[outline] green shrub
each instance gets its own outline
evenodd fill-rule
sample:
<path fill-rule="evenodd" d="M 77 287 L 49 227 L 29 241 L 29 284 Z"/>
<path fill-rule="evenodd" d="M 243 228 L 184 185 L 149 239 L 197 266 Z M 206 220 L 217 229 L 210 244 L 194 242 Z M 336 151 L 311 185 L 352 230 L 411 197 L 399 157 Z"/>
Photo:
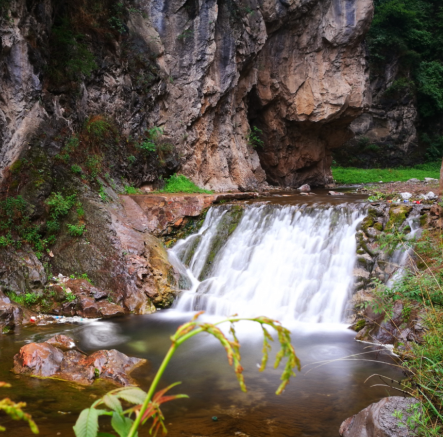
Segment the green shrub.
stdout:
<path fill-rule="evenodd" d="M 172 193 L 181 193 L 179 192 L 188 193 L 202 193 L 211 194 L 212 191 L 200 188 L 191 181 L 183 175 L 179 175 L 175 174 L 168 179 L 166 179 L 166 184 L 164 188 L 159 192 Z"/>
<path fill-rule="evenodd" d="M 155 126 L 147 130 L 147 138 L 142 141 L 138 144 L 138 148 L 143 152 L 148 153 L 157 152 L 160 138 L 162 137 L 164 132 L 163 128 Z"/>
<path fill-rule="evenodd" d="M 134 194 L 139 194 L 139 189 L 136 188 L 132 186 L 126 186 L 126 184 L 124 188 L 126 193 L 127 194 L 129 195 Z"/>
<path fill-rule="evenodd" d="M 87 226 L 79 224 L 75 225 L 71 224 L 67 224 L 68 232 L 68 234 L 74 237 L 79 237 L 83 235 L 85 231 L 86 227 Z"/>
<path fill-rule="evenodd" d="M 82 172 L 82 170 L 80 166 L 76 164 L 75 164 L 71 166 L 71 171 L 76 174 L 81 174 Z"/>
<path fill-rule="evenodd" d="M 54 220 L 67 215 L 69 211 L 74 205 L 76 201 L 76 194 L 69 196 L 65 197 L 60 193 L 56 193 L 54 191 L 46 201 L 46 203 L 50 208 L 50 215 Z"/>
<path fill-rule="evenodd" d="M 263 134 L 262 130 L 255 126 L 253 126 L 251 130 L 248 133 L 247 141 L 249 145 L 250 145 L 254 148 L 259 147 L 263 148 L 264 146 L 264 142 L 261 138 L 262 133 Z"/>

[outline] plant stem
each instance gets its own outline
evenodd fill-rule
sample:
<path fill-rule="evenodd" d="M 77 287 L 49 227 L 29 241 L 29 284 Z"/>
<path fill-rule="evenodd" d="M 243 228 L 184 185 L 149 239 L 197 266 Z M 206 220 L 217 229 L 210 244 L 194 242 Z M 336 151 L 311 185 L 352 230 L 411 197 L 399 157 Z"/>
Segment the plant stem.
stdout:
<path fill-rule="evenodd" d="M 155 377 L 152 383 L 142 406 L 139 413 L 136 418 L 131 428 L 127 437 L 135 437 L 137 430 L 139 426 L 144 413 L 146 410 L 158 384 L 168 364 L 176 350 L 178 346 L 176 343 L 173 343 L 169 349 L 160 367 L 157 372 Z"/>

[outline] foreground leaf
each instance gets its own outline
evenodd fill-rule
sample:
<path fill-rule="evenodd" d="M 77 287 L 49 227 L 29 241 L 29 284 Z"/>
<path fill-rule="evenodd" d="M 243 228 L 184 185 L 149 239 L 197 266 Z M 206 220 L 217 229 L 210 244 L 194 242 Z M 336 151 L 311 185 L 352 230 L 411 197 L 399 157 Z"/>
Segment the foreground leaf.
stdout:
<path fill-rule="evenodd" d="M 128 434 L 130 430 L 133 423 L 134 422 L 130 419 L 126 417 L 114 412 L 112 416 L 111 424 L 114 430 L 118 433 L 120 437 L 126 437 Z"/>
<path fill-rule="evenodd" d="M 99 412 L 94 408 L 90 408 L 82 411 L 74 427 L 73 427 L 76 437 L 96 437 L 98 430 L 98 422 Z"/>
<path fill-rule="evenodd" d="M 115 395 L 118 397 L 125 400 L 130 403 L 135 404 L 142 404 L 144 401 L 147 395 L 147 393 L 140 389 L 135 387 L 131 387 L 131 388 L 126 389 L 119 392 Z"/>

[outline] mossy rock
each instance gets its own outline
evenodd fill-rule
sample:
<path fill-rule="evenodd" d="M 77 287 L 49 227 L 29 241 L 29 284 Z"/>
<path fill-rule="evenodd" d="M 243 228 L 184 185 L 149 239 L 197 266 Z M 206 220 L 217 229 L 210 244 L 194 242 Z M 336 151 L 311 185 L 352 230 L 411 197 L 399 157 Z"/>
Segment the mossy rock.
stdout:
<path fill-rule="evenodd" d="M 361 319 L 359 320 L 358 320 L 354 328 L 356 332 L 358 332 L 362 330 L 366 325 L 366 321 L 365 319 Z"/>
<path fill-rule="evenodd" d="M 374 224 L 374 220 L 372 217 L 368 216 L 362 221 L 361 225 L 361 229 L 366 233 L 367 229 L 373 226 Z"/>
<path fill-rule="evenodd" d="M 389 230 L 398 229 L 404 222 L 408 216 L 412 209 L 412 206 L 402 205 L 398 205 L 400 206 L 391 207 L 389 211 L 389 219 L 387 224 L 385 230 Z"/>
<path fill-rule="evenodd" d="M 209 277 L 214 263 L 218 254 L 226 243 L 229 237 L 236 229 L 244 213 L 244 209 L 242 205 L 234 205 L 229 207 L 229 210 L 224 215 L 218 224 L 217 227 L 216 233 L 211 242 L 210 250 L 199 278 L 201 281 Z"/>
<path fill-rule="evenodd" d="M 377 223 L 374 223 L 373 228 L 377 230 L 378 231 L 383 231 L 383 224 L 379 222 L 375 222 Z"/>
<path fill-rule="evenodd" d="M 421 215 L 419 221 L 420 221 L 420 225 L 421 227 L 425 227 L 427 225 L 428 221 L 428 216 L 425 212 L 425 214 Z"/>

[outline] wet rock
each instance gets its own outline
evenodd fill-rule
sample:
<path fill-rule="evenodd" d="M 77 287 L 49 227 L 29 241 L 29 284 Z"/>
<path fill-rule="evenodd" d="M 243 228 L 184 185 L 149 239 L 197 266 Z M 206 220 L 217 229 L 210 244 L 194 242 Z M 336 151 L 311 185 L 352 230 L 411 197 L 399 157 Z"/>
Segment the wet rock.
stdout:
<path fill-rule="evenodd" d="M 298 188 L 298 192 L 299 191 L 303 193 L 307 193 L 311 191 L 311 187 L 307 184 L 305 184 L 301 186 Z"/>
<path fill-rule="evenodd" d="M 60 369 L 61 363 L 63 360 L 63 352 L 56 347 L 48 343 L 31 343 L 22 347 L 19 353 L 14 356 L 14 373 L 21 374 L 45 377 L 54 376 Z"/>
<path fill-rule="evenodd" d="M 109 318 L 122 316 L 124 315 L 124 311 L 122 307 L 113 303 L 105 301 L 101 301 L 96 303 L 99 312 L 99 316 L 103 318 Z"/>
<path fill-rule="evenodd" d="M 7 332 L 12 328 L 17 325 L 21 324 L 23 320 L 23 310 L 19 306 L 12 303 L 8 297 L 4 296 L 0 290 L 0 336 L 4 331 Z"/>
<path fill-rule="evenodd" d="M 386 397 L 378 402 L 372 404 L 357 414 L 347 419 L 341 424 L 339 432 L 341 437 L 411 437 L 416 435 L 415 430 L 405 426 L 408 418 L 413 414 L 415 409 L 414 405 L 418 404 L 418 401 L 412 398 L 396 397 Z M 402 413 L 402 421 L 395 417 L 396 412 Z"/>
<path fill-rule="evenodd" d="M 52 377 L 87 385 L 92 384 L 96 378 L 102 378 L 123 386 L 134 384 L 129 375 L 132 370 L 147 361 L 145 360 L 127 356 L 116 350 L 101 350 L 87 356 L 75 348 L 75 343 L 72 338 L 62 335 L 58 335 L 42 343 L 33 343 L 23 346 L 18 354 L 14 355 L 14 366 L 13 371 L 18 374 L 43 377 Z"/>
<path fill-rule="evenodd" d="M 45 342 L 63 351 L 68 350 L 70 350 L 76 347 L 75 342 L 69 337 L 65 335 L 59 334 L 55 336 Z"/>
<path fill-rule="evenodd" d="M 24 294 L 30 292 L 34 293 L 43 290 L 47 282 L 47 276 L 42 264 L 32 252 L 31 250 L 25 249 L 18 250 L 9 248 L 2 248 L 0 251 L 0 287 L 4 290 L 11 290 L 18 294 Z"/>
<path fill-rule="evenodd" d="M 329 195 L 338 196 L 342 196 L 345 194 L 341 192 L 331 191 L 329 191 L 328 193 Z"/>

